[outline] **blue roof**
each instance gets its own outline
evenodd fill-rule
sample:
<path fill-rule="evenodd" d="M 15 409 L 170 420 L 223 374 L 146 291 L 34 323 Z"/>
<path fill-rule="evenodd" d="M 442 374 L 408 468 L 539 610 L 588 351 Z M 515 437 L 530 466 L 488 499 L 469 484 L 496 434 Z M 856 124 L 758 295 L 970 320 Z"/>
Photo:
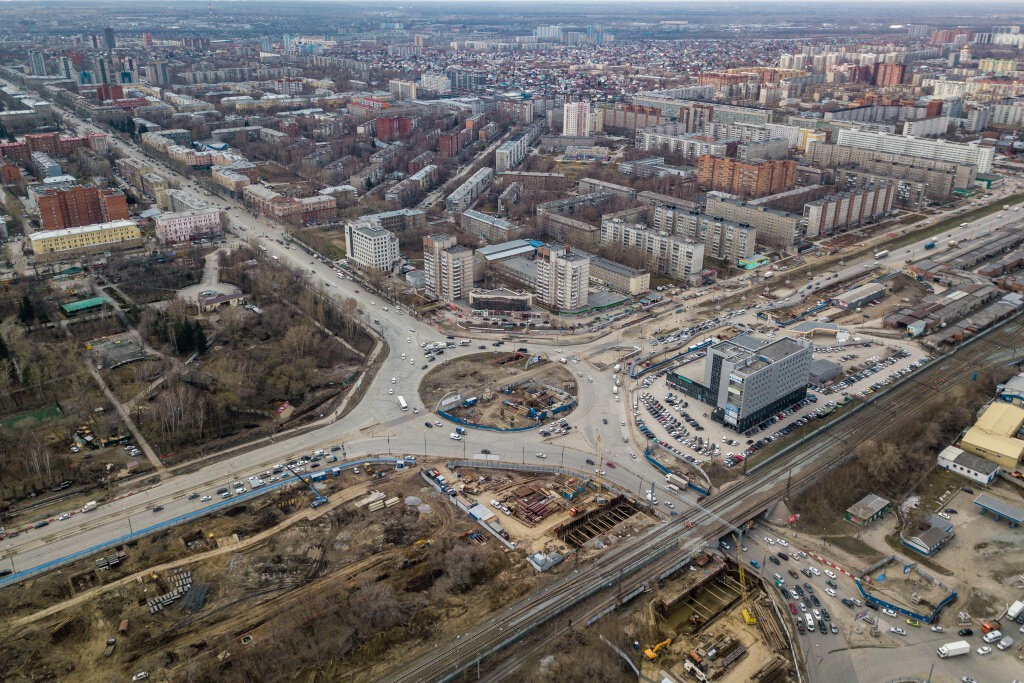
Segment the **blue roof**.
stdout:
<path fill-rule="evenodd" d="M 1024 511 L 1001 501 L 987 494 L 980 494 L 973 502 L 983 509 L 994 513 L 1000 516 L 1011 520 L 1019 524 L 1024 522 Z"/>

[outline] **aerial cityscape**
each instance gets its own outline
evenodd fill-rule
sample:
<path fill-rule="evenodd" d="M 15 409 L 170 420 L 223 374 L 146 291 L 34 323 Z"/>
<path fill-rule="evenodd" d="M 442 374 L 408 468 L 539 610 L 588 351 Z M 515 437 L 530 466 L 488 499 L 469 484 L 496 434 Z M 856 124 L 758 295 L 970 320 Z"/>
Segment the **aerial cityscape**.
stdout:
<path fill-rule="evenodd" d="M 932 3 L 494 3 L 152 2 L 0 2 L 0 615 L 2 681 L 377 681 L 1021 683 L 1024 666 L 1024 5 Z"/>

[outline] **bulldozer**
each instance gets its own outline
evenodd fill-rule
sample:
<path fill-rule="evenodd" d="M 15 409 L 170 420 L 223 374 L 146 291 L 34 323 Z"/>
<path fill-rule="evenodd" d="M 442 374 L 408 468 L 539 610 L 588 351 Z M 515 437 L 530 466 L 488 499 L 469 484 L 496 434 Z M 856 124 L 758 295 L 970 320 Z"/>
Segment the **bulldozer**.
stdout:
<path fill-rule="evenodd" d="M 432 541 L 428 539 L 422 539 L 415 542 L 412 546 L 417 550 L 424 550 L 432 544 Z"/>
<path fill-rule="evenodd" d="M 654 660 L 658 657 L 658 653 L 661 648 L 670 645 L 673 639 L 667 639 L 657 644 L 652 648 L 646 649 L 644 653 L 648 660 Z"/>

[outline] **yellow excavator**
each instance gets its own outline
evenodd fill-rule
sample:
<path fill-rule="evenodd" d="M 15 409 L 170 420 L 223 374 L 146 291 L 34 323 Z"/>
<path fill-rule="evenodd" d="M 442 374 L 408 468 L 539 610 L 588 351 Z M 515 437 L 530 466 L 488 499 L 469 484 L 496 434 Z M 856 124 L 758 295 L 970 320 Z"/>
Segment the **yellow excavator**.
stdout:
<path fill-rule="evenodd" d="M 670 645 L 673 639 L 668 639 L 659 643 L 652 648 L 646 649 L 644 653 L 646 657 L 650 660 L 655 660 L 658 656 L 658 652 L 661 648 Z"/>

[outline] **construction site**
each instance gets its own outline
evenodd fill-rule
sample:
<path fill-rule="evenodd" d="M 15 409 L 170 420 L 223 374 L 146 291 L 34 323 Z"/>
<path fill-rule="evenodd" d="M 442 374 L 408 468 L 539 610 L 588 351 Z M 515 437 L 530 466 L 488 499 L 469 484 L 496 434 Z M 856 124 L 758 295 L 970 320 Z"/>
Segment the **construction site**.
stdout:
<path fill-rule="evenodd" d="M 199 520 L 193 525 L 159 533 L 24 582 L 0 594 L 0 606 L 6 617 L 0 633 L 6 648 L 0 675 L 6 680 L 126 681 L 143 670 L 158 680 L 251 680 L 261 674 L 289 677 L 309 668 L 335 672 L 328 679 L 375 680 L 394 660 L 394 647 L 411 657 L 423 643 L 464 630 L 510 600 L 536 588 L 543 579 L 520 554 L 512 554 L 448 504 L 412 470 L 373 475 L 346 472 L 321 491 L 330 502 L 311 509 L 306 490 L 286 489 L 228 508 L 223 515 Z"/>
<path fill-rule="evenodd" d="M 502 429 L 519 429 L 533 427 L 548 419 L 565 417 L 574 407 L 578 390 L 577 382 L 563 364 L 549 361 L 547 356 L 513 352 L 475 354 L 446 362 L 427 373 L 420 386 L 420 398 L 425 406 L 437 406 L 438 412 L 454 421 L 470 425 Z"/>
<path fill-rule="evenodd" d="M 493 534 L 500 536 L 526 552 L 558 553 L 561 560 L 573 553 L 577 558 L 590 552 L 600 551 L 636 534 L 658 521 L 632 499 L 609 492 L 596 479 L 542 471 L 498 469 L 483 462 L 478 466 L 457 465 L 454 469 L 436 468 L 424 471 L 428 480 L 449 496 L 451 501 Z"/>
<path fill-rule="evenodd" d="M 657 681 L 667 673 L 681 681 L 750 680 L 769 682 L 790 680 L 792 669 L 788 636 L 778 613 L 756 576 L 745 575 L 743 569 L 712 553 L 699 553 L 689 564 L 661 581 L 655 590 L 650 591 L 642 608 L 634 612 L 631 628 L 635 648 L 644 652 L 642 674 Z"/>

